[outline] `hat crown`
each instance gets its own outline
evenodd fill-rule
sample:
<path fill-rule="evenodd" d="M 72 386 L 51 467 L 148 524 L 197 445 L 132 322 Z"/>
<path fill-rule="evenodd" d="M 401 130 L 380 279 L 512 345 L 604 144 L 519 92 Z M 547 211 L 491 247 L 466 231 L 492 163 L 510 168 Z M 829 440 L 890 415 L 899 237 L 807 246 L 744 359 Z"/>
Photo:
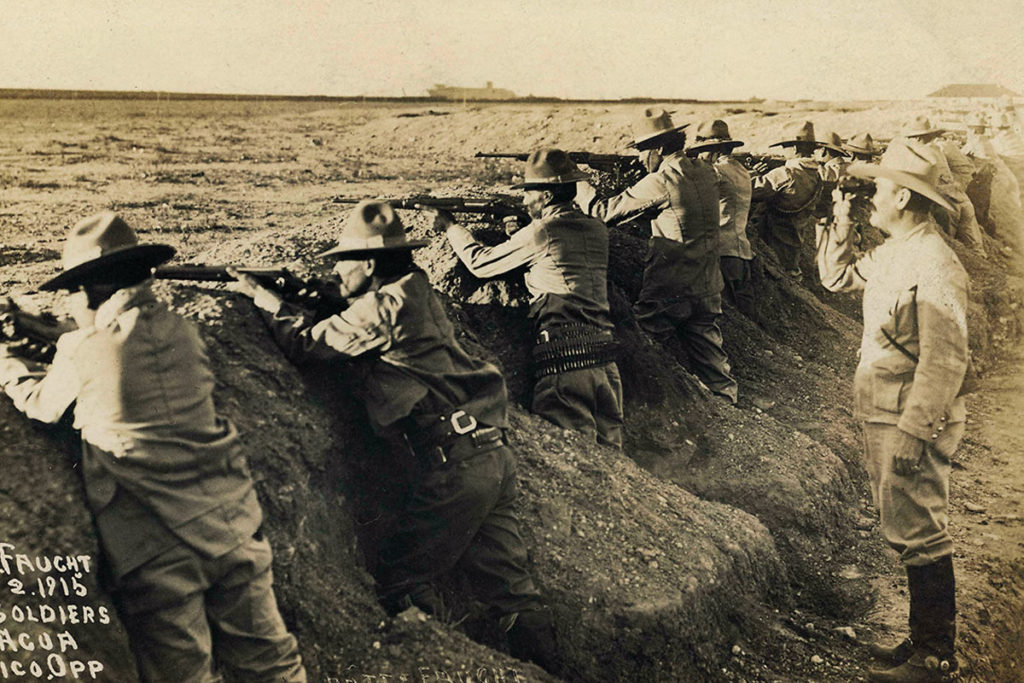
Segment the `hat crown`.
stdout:
<path fill-rule="evenodd" d="M 542 148 L 531 153 L 527 159 L 523 185 L 534 185 L 574 183 L 587 177 L 577 166 L 566 151 L 555 148 Z"/>
<path fill-rule="evenodd" d="M 941 164 L 938 150 L 929 145 L 908 139 L 897 139 L 892 142 L 879 160 L 880 167 L 903 173 L 918 179 L 933 187 L 938 187 Z"/>
<path fill-rule="evenodd" d="M 846 145 L 848 149 L 862 153 L 866 153 L 873 154 L 876 150 L 872 136 L 868 133 L 863 133 L 852 136 L 848 141 Z"/>
<path fill-rule="evenodd" d="M 842 139 L 835 131 L 826 129 L 827 130 L 819 130 L 815 132 L 815 141 L 829 144 L 835 146 L 840 147 L 843 143 Z"/>
<path fill-rule="evenodd" d="M 695 141 L 716 140 L 721 140 L 726 141 L 731 140 L 729 129 L 726 122 L 719 119 L 702 121 L 698 126 L 695 135 Z"/>
<path fill-rule="evenodd" d="M 67 270 L 110 253 L 139 245 L 138 239 L 133 229 L 122 219 L 113 212 L 103 212 L 79 221 L 72 229 L 65 243 L 62 254 L 62 267 Z"/>
<path fill-rule="evenodd" d="M 645 108 L 642 113 L 634 122 L 634 137 L 638 139 L 674 130 L 675 126 L 668 111 L 661 108 Z"/>
<path fill-rule="evenodd" d="M 804 121 L 802 122 L 793 122 L 786 126 L 783 134 L 786 139 L 798 142 L 816 142 L 814 124 L 810 121 Z"/>

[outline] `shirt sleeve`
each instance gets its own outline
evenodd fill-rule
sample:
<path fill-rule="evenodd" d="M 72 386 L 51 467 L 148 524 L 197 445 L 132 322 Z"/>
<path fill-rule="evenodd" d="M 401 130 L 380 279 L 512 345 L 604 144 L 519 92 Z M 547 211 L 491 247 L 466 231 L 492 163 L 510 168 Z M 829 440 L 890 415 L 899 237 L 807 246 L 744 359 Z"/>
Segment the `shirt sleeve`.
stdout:
<path fill-rule="evenodd" d="M 63 334 L 58 340 L 53 363 L 49 365 L 21 358 L 10 353 L 4 345 L 0 345 L 0 384 L 18 409 L 31 419 L 50 424 L 58 422 L 70 406 L 74 403 L 80 389 L 80 381 L 73 360 L 73 352 L 84 337 L 82 330 Z"/>
<path fill-rule="evenodd" d="M 641 215 L 649 210 L 667 208 L 670 203 L 669 193 L 660 174 L 653 173 L 646 176 L 634 185 L 616 196 L 602 199 L 595 197 L 580 208 L 587 214 L 600 219 L 608 225 L 613 226 L 628 221 Z"/>
<path fill-rule="evenodd" d="M 855 249 L 852 238 L 853 232 L 848 216 L 839 215 L 830 223 L 816 223 L 816 259 L 820 281 L 825 288 L 833 292 L 846 292 L 863 290 L 875 267 L 875 250 L 860 255 Z"/>
<path fill-rule="evenodd" d="M 790 175 L 784 166 L 772 170 L 764 175 L 755 177 L 752 182 L 752 193 L 751 197 L 752 201 L 767 200 L 774 196 L 792 182 Z"/>
<path fill-rule="evenodd" d="M 283 302 L 275 314 L 263 313 L 277 343 L 287 357 L 298 365 L 319 361 L 348 360 L 375 351 L 385 351 L 391 344 L 393 324 L 391 313 L 396 306 L 391 295 L 372 292 L 356 299 L 345 311 L 313 324 L 307 311 Z"/>
<path fill-rule="evenodd" d="M 482 278 L 490 278 L 504 274 L 523 266 L 530 265 L 543 255 L 545 248 L 545 241 L 543 237 L 543 225 L 537 221 L 533 221 L 512 235 L 507 241 L 492 247 L 486 246 L 477 241 L 467 229 L 457 224 L 449 226 L 446 233 L 449 241 L 458 257 L 475 276 Z"/>
<path fill-rule="evenodd" d="M 907 396 L 904 410 L 897 425 L 901 430 L 927 441 L 935 441 L 945 427 L 943 419 L 958 394 L 967 369 L 968 359 L 967 313 L 968 289 L 967 275 L 962 268 L 945 263 L 945 267 L 932 269 L 920 278 L 915 298 L 920 353 L 912 385 Z"/>

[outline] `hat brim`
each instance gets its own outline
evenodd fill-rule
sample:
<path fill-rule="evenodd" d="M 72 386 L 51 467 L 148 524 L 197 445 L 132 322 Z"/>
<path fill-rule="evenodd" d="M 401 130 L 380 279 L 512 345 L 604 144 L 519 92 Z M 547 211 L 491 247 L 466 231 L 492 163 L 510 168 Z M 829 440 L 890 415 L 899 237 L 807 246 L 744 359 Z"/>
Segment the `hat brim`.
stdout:
<path fill-rule="evenodd" d="M 769 145 L 769 147 L 781 147 L 794 146 L 798 144 L 803 144 L 818 145 L 822 143 L 812 140 L 786 140 L 778 142 Z"/>
<path fill-rule="evenodd" d="M 376 255 L 383 253 L 415 250 L 430 245 L 430 240 L 412 240 L 404 243 L 371 248 L 354 248 L 337 246 L 317 255 L 318 258 L 332 257 L 336 260 L 357 260 L 371 258 Z"/>
<path fill-rule="evenodd" d="M 853 176 L 867 178 L 887 178 L 900 186 L 905 187 L 924 196 L 951 212 L 956 211 L 953 207 L 936 189 L 917 177 L 907 173 L 875 164 L 871 164 L 860 162 L 854 162 L 847 167 L 847 173 Z"/>
<path fill-rule="evenodd" d="M 912 138 L 925 137 L 933 135 L 940 135 L 946 133 L 948 129 L 942 128 L 932 128 L 932 129 L 903 132 L 900 135 L 905 138 Z"/>
<path fill-rule="evenodd" d="M 667 135 L 681 131 L 689 126 L 689 122 L 684 124 L 668 129 L 654 133 L 638 139 L 636 139 L 627 145 L 628 148 L 640 149 L 640 145 L 648 145 L 659 138 Z"/>
<path fill-rule="evenodd" d="M 66 289 L 74 289 L 85 284 L 97 284 L 113 281 L 109 276 L 110 271 L 125 265 L 139 265 L 153 269 L 171 259 L 176 251 L 172 246 L 160 244 L 142 244 L 129 246 L 114 250 L 66 270 L 40 286 L 40 290 L 51 291 Z"/>
<path fill-rule="evenodd" d="M 846 152 L 850 154 L 868 154 L 874 156 L 878 156 L 882 153 L 876 149 L 872 149 L 860 148 L 848 145 L 845 149 Z"/>
<path fill-rule="evenodd" d="M 725 151 L 730 151 L 744 145 L 744 142 L 736 140 L 718 140 L 714 141 L 708 141 L 698 142 L 686 148 L 688 152 L 699 153 L 699 152 L 720 150 Z"/>
<path fill-rule="evenodd" d="M 580 181 L 590 179 L 590 175 L 583 171 L 577 169 L 571 173 L 561 176 L 556 176 L 543 179 L 532 179 L 511 185 L 510 189 L 525 189 L 537 186 L 542 186 L 562 184 L 571 184 Z"/>

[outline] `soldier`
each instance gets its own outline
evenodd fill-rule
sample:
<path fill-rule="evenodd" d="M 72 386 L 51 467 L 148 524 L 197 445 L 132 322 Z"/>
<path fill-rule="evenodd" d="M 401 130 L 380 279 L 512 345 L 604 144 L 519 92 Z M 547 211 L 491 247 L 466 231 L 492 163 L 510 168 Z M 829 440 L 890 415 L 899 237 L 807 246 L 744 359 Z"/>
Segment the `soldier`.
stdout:
<path fill-rule="evenodd" d="M 610 198 L 598 198 L 590 183 L 579 182 L 577 200 L 583 211 L 614 226 L 650 212 L 658 214 L 651 220 L 651 233 L 640 295 L 633 308 L 639 324 L 648 334 L 663 340 L 676 334 L 684 344 L 694 373 L 712 392 L 736 404 L 738 389 L 722 346 L 722 335 L 717 323 L 721 310 L 722 277 L 719 260 L 719 205 L 716 173 L 708 163 L 687 157 L 684 152 L 686 136 L 662 108 L 645 109 L 635 123 L 633 145 L 640 153 L 640 157 L 649 174 L 624 192 Z"/>
<path fill-rule="evenodd" d="M 849 163 L 849 156 L 844 147 L 844 143 L 840 136 L 833 131 L 815 130 L 815 136 L 818 147 L 815 151 L 815 157 L 820 163 L 819 172 L 826 183 L 836 184 L 845 174 L 845 170 Z"/>
<path fill-rule="evenodd" d="M 914 141 L 898 139 L 891 144 L 878 165 L 858 164 L 850 166 L 850 174 L 876 179 L 872 223 L 888 236 L 885 243 L 862 256 L 853 251 L 847 215 L 848 203 L 838 203 L 835 225 L 819 230 L 817 260 L 821 283 L 831 291 L 864 290 L 864 323 L 859 365 L 854 376 L 854 410 L 864 429 L 866 465 L 885 540 L 900 553 L 907 574 L 910 597 L 910 638 L 892 648 L 874 646 L 873 653 L 896 668 L 870 671 L 871 681 L 938 681 L 958 667 L 955 657 L 955 588 L 947 510 L 951 458 L 965 431 L 965 405 L 961 390 L 968 363 L 966 315 L 968 278 L 958 259 L 940 235 L 931 211 L 933 204 L 948 209 L 952 208 L 938 189 L 941 160 L 938 150 Z"/>
<path fill-rule="evenodd" d="M 746 232 L 751 200 L 751 176 L 745 166 L 730 155 L 731 151 L 744 143 L 732 139 L 727 125 L 723 120 L 703 121 L 696 130 L 694 143 L 687 148 L 687 155 L 693 156 L 712 165 L 718 178 L 717 186 L 719 198 L 719 222 L 721 230 L 719 237 L 719 247 L 721 270 L 724 282 L 724 291 L 728 299 L 747 317 L 754 318 L 756 311 L 754 291 L 751 281 L 751 265 L 753 254 Z"/>
<path fill-rule="evenodd" d="M 408 241 L 399 218 L 388 203 L 363 201 L 354 208 L 343 228 L 337 246 L 319 255 L 338 259 L 333 271 L 340 277 L 339 292 L 351 302 L 346 310 L 314 324 L 305 310 L 286 303 L 251 277 L 236 273 L 239 291 L 252 297 L 283 353 L 297 365 L 348 362 L 355 380 L 352 392 L 365 403 L 371 426 L 383 442 L 404 451 L 414 487 L 396 521 L 394 533 L 383 541 L 376 576 L 382 605 L 393 614 L 413 605 L 439 617 L 444 606 L 434 586 L 435 579 L 458 565 L 465 571 L 480 598 L 506 630 L 512 654 L 553 670 L 557 666 L 550 612 L 544 607 L 526 567 L 527 555 L 516 517 L 516 458 L 505 443 L 508 404 L 504 380 L 495 366 L 468 355 L 455 340 L 453 328 L 425 274 L 412 263 L 411 250 L 427 245 L 425 241 Z"/>
<path fill-rule="evenodd" d="M 763 237 L 776 253 L 784 270 L 793 278 L 801 279 L 800 254 L 803 232 L 812 232 L 817 204 L 822 195 L 823 182 L 819 174 L 819 164 L 811 158 L 817 146 L 812 122 L 807 121 L 800 123 L 794 122 L 786 127 L 783 140 L 772 145 L 791 150 L 792 154 L 784 166 L 772 170 L 753 181 L 752 200 L 765 202 Z"/>
<path fill-rule="evenodd" d="M 491 278 L 526 266 L 525 282 L 531 296 L 530 316 L 534 322 L 537 341 L 533 351 L 537 375 L 533 392 L 532 411 L 558 425 L 595 436 L 598 443 L 620 448 L 622 443 L 622 385 L 614 357 L 615 349 L 607 295 L 608 235 L 605 225 L 580 213 L 573 203 L 576 181 L 586 177 L 564 151 L 542 148 L 528 157 L 524 182 L 513 187 L 525 189 L 524 203 L 533 221 L 493 248 L 482 245 L 446 212 L 435 210 L 436 226 L 446 230 L 447 238 L 460 259 L 476 277 Z"/>
<path fill-rule="evenodd" d="M 0 350 L 0 384 L 22 412 L 39 421 L 55 423 L 73 403 L 76 428 L 81 429 L 84 487 L 113 584 L 113 594 L 143 681 L 220 681 L 214 660 L 230 665 L 252 681 L 306 681 L 296 642 L 281 620 L 272 588 L 271 547 L 261 531 L 262 513 L 233 423 L 216 414 L 211 395 L 215 383 L 202 343 L 193 326 L 167 308 L 151 291 L 151 269 L 172 257 L 174 248 L 158 244 L 139 244 L 133 229 L 112 213 L 101 213 L 76 224 L 64 245 L 62 273 L 42 285 L 43 290 L 67 290 L 77 330 L 61 335 L 51 366 L 29 362 Z"/>

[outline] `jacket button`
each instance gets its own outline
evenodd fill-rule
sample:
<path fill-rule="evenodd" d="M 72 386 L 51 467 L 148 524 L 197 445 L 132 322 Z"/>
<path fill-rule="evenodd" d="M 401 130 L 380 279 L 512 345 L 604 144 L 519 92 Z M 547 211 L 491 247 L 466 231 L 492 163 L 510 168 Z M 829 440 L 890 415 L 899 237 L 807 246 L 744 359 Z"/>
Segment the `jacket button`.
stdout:
<path fill-rule="evenodd" d="M 938 438 L 938 433 L 932 433 L 930 438 L 934 440 Z"/>
<path fill-rule="evenodd" d="M 939 426 L 936 431 L 938 432 L 942 432 L 944 429 L 944 427 L 943 426 Z"/>
<path fill-rule="evenodd" d="M 940 422 L 947 422 L 947 418 L 948 417 L 944 416 L 940 418 Z"/>

